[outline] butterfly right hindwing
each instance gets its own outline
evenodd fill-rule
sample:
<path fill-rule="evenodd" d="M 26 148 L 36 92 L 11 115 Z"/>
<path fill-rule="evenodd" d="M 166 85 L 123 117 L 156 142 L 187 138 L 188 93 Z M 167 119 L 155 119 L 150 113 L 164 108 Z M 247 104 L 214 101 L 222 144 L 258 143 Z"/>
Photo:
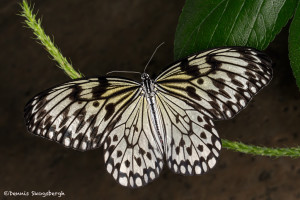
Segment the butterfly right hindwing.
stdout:
<path fill-rule="evenodd" d="M 205 110 L 200 111 L 196 110 L 185 100 L 169 94 L 161 92 L 157 92 L 157 99 L 158 107 L 162 116 L 162 120 L 165 134 L 166 134 L 165 155 L 168 166 L 173 172 L 188 175 L 201 174 L 206 172 L 210 169 L 214 167 L 219 156 L 221 148 L 221 141 L 212 121 L 210 117 L 207 116 Z"/>

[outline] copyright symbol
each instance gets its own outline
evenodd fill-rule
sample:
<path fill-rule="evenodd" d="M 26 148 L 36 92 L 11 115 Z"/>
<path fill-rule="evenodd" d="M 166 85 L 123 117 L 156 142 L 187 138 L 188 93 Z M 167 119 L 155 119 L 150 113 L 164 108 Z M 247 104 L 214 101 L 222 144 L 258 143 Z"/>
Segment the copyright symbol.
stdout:
<path fill-rule="evenodd" d="M 9 192 L 8 191 L 4 191 L 4 196 L 8 196 L 9 194 Z"/>

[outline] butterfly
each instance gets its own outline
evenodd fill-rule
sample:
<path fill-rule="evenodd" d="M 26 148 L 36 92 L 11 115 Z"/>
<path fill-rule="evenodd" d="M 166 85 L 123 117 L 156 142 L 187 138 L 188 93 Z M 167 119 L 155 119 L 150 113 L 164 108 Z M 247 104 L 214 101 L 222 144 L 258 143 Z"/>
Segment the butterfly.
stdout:
<path fill-rule="evenodd" d="M 247 104 L 256 93 L 270 82 L 272 75 L 272 62 L 267 55 L 255 49 L 246 47 L 221 47 L 198 53 L 178 61 L 168 66 L 156 79 L 152 80 L 147 73 L 142 73 L 140 82 L 124 78 L 108 76 L 78 79 L 61 84 L 42 92 L 31 99 L 25 107 L 24 113 L 27 128 L 31 133 L 57 142 L 74 149 L 84 151 L 97 148 L 103 146 L 106 169 L 119 184 L 132 188 L 144 186 L 158 177 L 165 163 L 174 173 L 188 175 L 197 175 L 205 173 L 214 167 L 220 154 L 222 144 L 213 121 L 231 119 L 240 111 L 245 108 Z"/>

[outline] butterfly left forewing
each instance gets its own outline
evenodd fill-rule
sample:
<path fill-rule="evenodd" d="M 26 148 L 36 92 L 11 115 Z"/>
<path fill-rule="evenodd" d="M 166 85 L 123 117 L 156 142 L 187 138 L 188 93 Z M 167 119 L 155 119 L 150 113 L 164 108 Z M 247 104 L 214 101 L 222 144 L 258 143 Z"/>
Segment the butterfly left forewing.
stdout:
<path fill-rule="evenodd" d="M 99 78 L 82 79 L 68 82 L 47 90 L 39 94 L 29 101 L 25 107 L 25 119 L 28 130 L 32 133 L 63 144 L 65 146 L 84 151 L 93 148 L 99 147 L 116 122 L 115 119 L 120 111 L 131 101 L 136 98 L 139 92 L 139 86 L 136 82 L 125 79 L 99 77 Z"/>

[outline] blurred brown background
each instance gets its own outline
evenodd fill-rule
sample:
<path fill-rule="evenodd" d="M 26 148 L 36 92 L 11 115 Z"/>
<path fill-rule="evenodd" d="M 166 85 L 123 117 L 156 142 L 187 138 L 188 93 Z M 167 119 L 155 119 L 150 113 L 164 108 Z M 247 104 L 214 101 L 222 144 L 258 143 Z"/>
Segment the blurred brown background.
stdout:
<path fill-rule="evenodd" d="M 253 200 L 300 199 L 300 159 L 260 157 L 242 154 L 223 149 L 217 166 L 210 172 L 201 176 L 188 177 L 173 174 L 166 167 L 160 177 L 145 187 L 133 190 L 119 186 L 105 170 L 102 148 L 83 153 L 62 147 L 58 144 L 32 135 L 27 132 L 23 119 L 23 107 L 32 96 L 45 89 L 69 79 L 56 65 L 42 47 L 34 41 L 32 32 L 22 26 L 23 19 L 16 15 L 20 10 L 17 0 L 1 0 L 0 11 L 0 64 L 1 72 L 0 127 L 0 199 L 30 199 L 30 197 L 4 197 L 3 191 L 21 192 L 26 191 L 63 191 L 66 199 L 182 199 L 190 200 L 215 199 L 249 199 Z M 65 56 L 71 59 L 74 67 L 87 76 L 98 76 L 112 70 L 129 70 L 142 71 L 154 49 L 160 43 L 165 41 L 165 45 L 159 49 L 147 70 L 152 75 L 158 74 L 168 63 L 173 61 L 173 44 L 176 25 L 185 1 L 137 0 L 98 1 L 68 0 L 32 0 L 39 12 L 43 17 L 43 25 L 47 34 L 53 35 L 57 44 Z M 266 51 L 276 64 L 274 68 L 274 78 L 270 85 L 254 98 L 250 105 L 233 120 L 216 122 L 219 133 L 222 138 L 271 147 L 288 147 L 300 145 L 300 94 L 296 86 L 289 64 L 287 46 L 288 27 L 287 26 Z M 140 79 L 128 74 L 127 77 Z"/>

